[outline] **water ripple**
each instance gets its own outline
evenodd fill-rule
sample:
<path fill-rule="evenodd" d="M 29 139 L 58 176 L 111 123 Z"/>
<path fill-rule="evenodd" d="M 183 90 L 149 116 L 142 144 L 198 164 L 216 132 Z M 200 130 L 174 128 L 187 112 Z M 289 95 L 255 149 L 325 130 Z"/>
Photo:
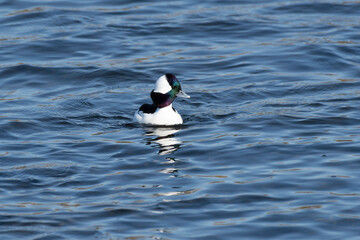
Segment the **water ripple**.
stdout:
<path fill-rule="evenodd" d="M 0 143 L 0 192 L 1 236 L 5 239 L 209 239 L 232 239 L 241 236 L 247 239 L 286 238 L 357 239 L 359 234 L 358 192 L 359 136 L 358 132 L 360 115 L 357 106 L 359 99 L 359 22 L 357 1 L 247 1 L 209 1 L 201 4 L 186 0 L 169 2 L 93 1 L 66 3 L 46 0 L 39 3 L 28 1 L 4 1 L 0 10 L 0 20 L 4 30 L 0 35 Z M 191 95 L 191 100 L 176 99 L 174 106 L 184 119 L 184 125 L 180 127 L 157 128 L 140 126 L 132 121 L 133 112 L 142 104 L 151 101 L 149 94 L 157 77 L 166 72 L 172 72 L 178 77 L 185 92 Z"/>

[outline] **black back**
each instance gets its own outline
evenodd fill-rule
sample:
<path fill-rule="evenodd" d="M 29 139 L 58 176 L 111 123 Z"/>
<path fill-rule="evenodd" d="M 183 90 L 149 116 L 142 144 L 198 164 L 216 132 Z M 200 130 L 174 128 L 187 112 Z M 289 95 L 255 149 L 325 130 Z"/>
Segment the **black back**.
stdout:
<path fill-rule="evenodd" d="M 156 105 L 152 104 L 144 104 L 140 107 L 139 111 L 141 111 L 145 113 L 153 113 L 155 112 L 157 108 Z"/>

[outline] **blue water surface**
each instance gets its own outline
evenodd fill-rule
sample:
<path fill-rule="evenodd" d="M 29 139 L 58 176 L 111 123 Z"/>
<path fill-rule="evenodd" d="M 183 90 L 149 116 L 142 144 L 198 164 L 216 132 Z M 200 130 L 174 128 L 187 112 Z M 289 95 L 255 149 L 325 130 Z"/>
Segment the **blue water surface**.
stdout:
<path fill-rule="evenodd" d="M 360 145 L 360 13 L 360 2 L 355 0 L 221 1 L 216 0 L 136 1 L 93 0 L 75 1 L 47 0 L 0 0 L 0 239 L 262 239 L 360 239 Z M 168 71 L 177 76 L 190 99 L 176 99 L 174 106 L 183 117 L 184 125 L 175 127 L 147 127 L 133 123 L 133 114 L 142 103 L 150 103 L 150 93 L 157 78 Z"/>

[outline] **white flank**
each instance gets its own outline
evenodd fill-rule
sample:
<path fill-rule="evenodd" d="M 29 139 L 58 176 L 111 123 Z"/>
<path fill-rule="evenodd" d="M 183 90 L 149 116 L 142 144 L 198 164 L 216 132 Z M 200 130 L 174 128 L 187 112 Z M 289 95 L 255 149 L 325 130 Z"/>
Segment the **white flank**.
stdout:
<path fill-rule="evenodd" d="M 171 103 L 169 106 L 163 108 L 159 108 L 152 114 L 148 114 L 144 113 L 141 111 L 137 111 L 134 115 L 134 117 L 139 123 L 149 125 L 178 125 L 183 123 L 182 116 L 181 118 L 180 114 L 173 110 L 172 105 Z"/>

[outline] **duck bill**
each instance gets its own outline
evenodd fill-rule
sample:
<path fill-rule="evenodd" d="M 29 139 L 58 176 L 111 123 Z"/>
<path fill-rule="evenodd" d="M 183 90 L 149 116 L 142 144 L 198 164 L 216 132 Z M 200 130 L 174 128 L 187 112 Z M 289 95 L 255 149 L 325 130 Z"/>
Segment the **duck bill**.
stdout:
<path fill-rule="evenodd" d="M 190 98 L 190 96 L 186 94 L 186 93 L 181 90 L 180 90 L 176 96 L 178 97 L 189 98 Z"/>

